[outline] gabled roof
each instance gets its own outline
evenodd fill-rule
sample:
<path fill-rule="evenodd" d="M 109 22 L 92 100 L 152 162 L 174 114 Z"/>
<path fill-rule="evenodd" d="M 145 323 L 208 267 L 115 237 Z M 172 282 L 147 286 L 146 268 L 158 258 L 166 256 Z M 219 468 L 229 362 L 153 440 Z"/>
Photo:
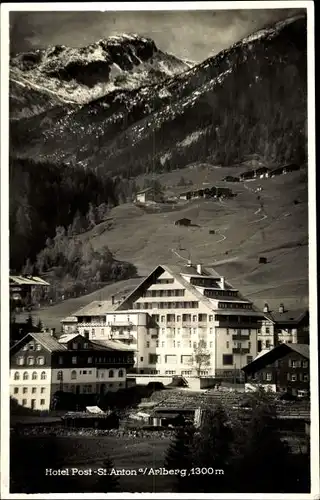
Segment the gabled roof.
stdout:
<path fill-rule="evenodd" d="M 59 337 L 58 341 L 60 344 L 63 343 L 67 343 L 74 339 L 75 338 L 79 336 L 79 333 L 74 333 L 72 334 L 64 334 Z"/>
<path fill-rule="evenodd" d="M 146 188 L 145 188 L 137 192 L 137 195 L 142 194 L 153 191 L 156 189 L 153 187 L 148 187 Z"/>
<path fill-rule="evenodd" d="M 13 283 L 21 285 L 34 285 L 49 286 L 50 284 L 41 278 L 40 277 L 26 276 L 10 276 L 10 282 Z"/>
<path fill-rule="evenodd" d="M 57 351 L 64 351 L 68 348 L 64 345 L 59 343 L 57 339 L 48 333 L 42 332 L 32 332 L 25 335 L 25 336 L 12 346 L 10 350 L 16 350 L 17 347 L 24 344 L 28 337 L 30 337 L 43 346 L 47 350 L 50 352 Z"/>
<path fill-rule="evenodd" d="M 211 277 L 214 279 L 218 279 L 222 277 L 217 272 L 212 269 L 206 268 L 202 265 L 202 274 L 198 274 L 196 266 L 158 265 L 125 299 L 118 307 L 119 309 L 129 300 L 136 295 L 140 288 L 141 290 L 144 284 L 156 273 L 160 275 L 164 272 L 168 272 L 180 284 L 187 290 L 194 295 L 196 299 L 207 307 L 210 311 L 215 308 L 209 298 L 205 296 L 197 290 L 196 286 L 189 283 L 183 276 L 183 274 L 188 275 L 194 275 Z M 240 315 L 243 311 L 240 310 L 236 311 L 228 311 L 227 314 L 234 315 Z M 253 306 L 250 314 L 263 314 Z M 225 283 L 228 287 L 228 289 L 232 289 L 232 287 L 226 280 Z M 220 314 L 226 313 L 225 310 L 221 309 Z M 239 300 L 244 299 L 239 295 Z M 249 313 L 247 309 L 245 313 Z"/>
<path fill-rule="evenodd" d="M 265 316 L 273 322 L 275 323 L 284 324 L 282 323 L 291 324 L 297 324 L 301 322 L 304 318 L 308 311 L 307 309 L 298 309 L 294 310 L 285 310 L 282 314 L 278 311 L 271 311 L 268 313 L 264 313 Z"/>
<path fill-rule="evenodd" d="M 103 300 L 105 301 L 93 301 L 80 309 L 73 313 L 72 316 L 78 317 L 79 316 L 98 316 L 107 312 L 109 312 L 115 309 L 116 308 L 116 304 L 112 304 L 112 301 L 108 300 Z"/>
<path fill-rule="evenodd" d="M 242 370 L 248 373 L 253 373 L 272 363 L 278 359 L 280 359 L 285 356 L 291 351 L 296 352 L 305 358 L 309 360 L 309 345 L 305 344 L 295 344 L 293 343 L 289 344 L 283 343 L 278 345 L 272 349 L 260 353 L 253 361 L 242 368 Z"/>
<path fill-rule="evenodd" d="M 13 345 L 10 350 L 15 350 L 19 345 L 23 345 L 28 337 L 32 338 L 50 352 L 63 351 L 68 351 L 67 343 L 77 337 L 80 337 L 86 341 L 89 345 L 89 349 L 101 351 L 135 351 L 135 349 L 119 341 L 101 340 L 95 340 L 95 341 L 86 339 L 82 336 L 80 334 L 64 335 L 58 339 L 54 337 L 47 333 L 41 332 L 37 332 L 35 333 L 29 333 L 23 337 L 20 341 Z M 62 337 L 62 341 L 60 340 Z"/>

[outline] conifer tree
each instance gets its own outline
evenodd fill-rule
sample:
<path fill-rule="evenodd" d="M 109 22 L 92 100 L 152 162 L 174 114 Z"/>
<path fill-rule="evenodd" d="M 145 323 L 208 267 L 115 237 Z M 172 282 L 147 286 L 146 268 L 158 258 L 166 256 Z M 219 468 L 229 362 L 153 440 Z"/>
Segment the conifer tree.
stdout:
<path fill-rule="evenodd" d="M 119 491 L 119 482 L 117 476 L 112 474 L 112 470 L 114 469 L 114 465 L 109 455 L 104 461 L 101 468 L 104 469 L 104 475 L 100 476 L 99 477 L 96 483 L 95 488 L 96 492 L 108 493 L 115 492 Z"/>
<path fill-rule="evenodd" d="M 186 428 L 178 428 L 175 433 L 174 437 L 167 451 L 165 462 L 165 466 L 167 469 L 184 470 L 184 468 L 187 472 L 185 477 L 178 475 L 173 476 L 174 478 L 173 491 L 180 492 L 188 492 L 193 490 L 193 476 L 188 474 L 193 465 L 193 460 L 192 453 L 193 445 L 194 427 L 188 427 Z"/>
<path fill-rule="evenodd" d="M 207 493 L 228 492 L 229 471 L 232 458 L 232 449 L 233 433 L 226 414 L 222 406 L 218 405 L 213 411 L 211 408 L 204 409 L 202 415 L 202 421 L 199 431 L 195 437 L 194 444 L 194 454 L 195 466 L 201 468 L 211 468 L 215 470 L 215 474 L 211 475 L 207 474 L 198 476 L 198 491 Z"/>

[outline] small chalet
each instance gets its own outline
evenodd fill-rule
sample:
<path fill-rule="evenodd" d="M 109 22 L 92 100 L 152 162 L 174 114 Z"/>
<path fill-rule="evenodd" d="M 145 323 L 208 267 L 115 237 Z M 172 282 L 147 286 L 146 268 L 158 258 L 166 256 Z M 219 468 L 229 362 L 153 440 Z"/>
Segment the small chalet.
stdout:
<path fill-rule="evenodd" d="M 161 202 L 163 201 L 163 197 L 160 192 L 159 194 L 153 187 L 149 187 L 140 191 L 136 194 L 135 201 L 139 203 L 156 202 Z"/>
<path fill-rule="evenodd" d="M 49 291 L 50 284 L 41 278 L 27 275 L 29 276 L 10 276 L 9 280 L 10 298 L 12 302 L 14 307 L 21 307 L 28 306 L 36 302 L 38 296 L 43 296 Z"/>
<path fill-rule="evenodd" d="M 252 390 L 262 385 L 265 388 L 274 392 L 288 392 L 295 396 L 302 392 L 309 393 L 309 379 L 310 375 L 309 370 L 309 346 L 306 344 L 285 344 L 283 343 L 269 350 L 261 351 L 253 361 L 242 368 L 245 374 L 245 382 L 247 390 Z"/>
<path fill-rule="evenodd" d="M 175 225 L 178 226 L 190 226 L 191 224 L 191 220 L 186 218 L 181 218 L 183 219 L 180 219 L 176 221 L 175 220 Z"/>

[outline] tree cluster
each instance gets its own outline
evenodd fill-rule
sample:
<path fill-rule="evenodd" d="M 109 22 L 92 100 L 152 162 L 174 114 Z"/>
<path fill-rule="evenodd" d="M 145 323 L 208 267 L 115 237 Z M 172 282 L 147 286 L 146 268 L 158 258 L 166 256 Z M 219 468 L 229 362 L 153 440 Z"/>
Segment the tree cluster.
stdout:
<path fill-rule="evenodd" d="M 249 414 L 229 416 L 221 405 L 203 410 L 200 428 L 181 428 L 177 429 L 175 436 L 167 451 L 165 467 L 172 469 L 187 469 L 187 477 L 175 476 L 174 491 L 179 492 L 210 493 L 290 493 L 308 491 L 310 474 L 309 467 L 309 459 L 307 455 L 297 457 L 291 453 L 286 442 L 282 439 L 276 414 L 274 404 L 264 392 L 251 397 L 251 410 Z M 205 472 L 211 469 L 211 473 Z"/>

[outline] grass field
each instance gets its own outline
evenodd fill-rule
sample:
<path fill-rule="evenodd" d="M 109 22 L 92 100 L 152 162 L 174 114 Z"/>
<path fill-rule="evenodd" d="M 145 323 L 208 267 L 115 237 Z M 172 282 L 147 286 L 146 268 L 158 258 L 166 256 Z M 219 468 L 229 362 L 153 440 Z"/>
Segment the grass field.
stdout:
<path fill-rule="evenodd" d="M 136 265 L 140 277 L 145 276 L 160 263 L 170 264 L 185 263 L 190 253 L 192 261 L 214 267 L 260 307 L 267 301 L 271 307 L 278 304 L 280 300 L 287 306 L 301 307 L 308 304 L 308 200 L 306 170 L 268 179 L 259 179 L 243 183 L 223 183 L 237 194 L 235 198 L 221 202 L 213 200 L 196 200 L 175 205 L 170 212 L 160 210 L 156 213 L 149 213 L 133 204 L 120 205 L 110 212 L 108 220 L 81 237 L 89 239 L 97 250 L 106 244 L 118 259 L 131 262 Z M 108 299 L 112 295 L 125 295 L 137 285 L 140 279 L 132 279 L 107 286 L 87 296 L 69 300 L 36 312 L 33 316 L 40 317 L 46 326 L 59 328 L 61 319 L 91 301 Z M 240 172 L 239 168 L 208 168 L 204 165 L 168 173 L 158 176 L 163 185 L 174 186 L 182 176 L 187 180 L 199 183 L 204 182 L 215 183 L 226 175 L 236 175 Z M 191 218 L 193 226 L 188 228 L 175 226 L 174 221 L 183 217 Z M 267 257 L 269 263 L 259 266 L 259 256 Z M 263 190 L 258 193 L 254 192 L 259 184 Z M 216 234 L 208 234 L 213 228 Z"/>

